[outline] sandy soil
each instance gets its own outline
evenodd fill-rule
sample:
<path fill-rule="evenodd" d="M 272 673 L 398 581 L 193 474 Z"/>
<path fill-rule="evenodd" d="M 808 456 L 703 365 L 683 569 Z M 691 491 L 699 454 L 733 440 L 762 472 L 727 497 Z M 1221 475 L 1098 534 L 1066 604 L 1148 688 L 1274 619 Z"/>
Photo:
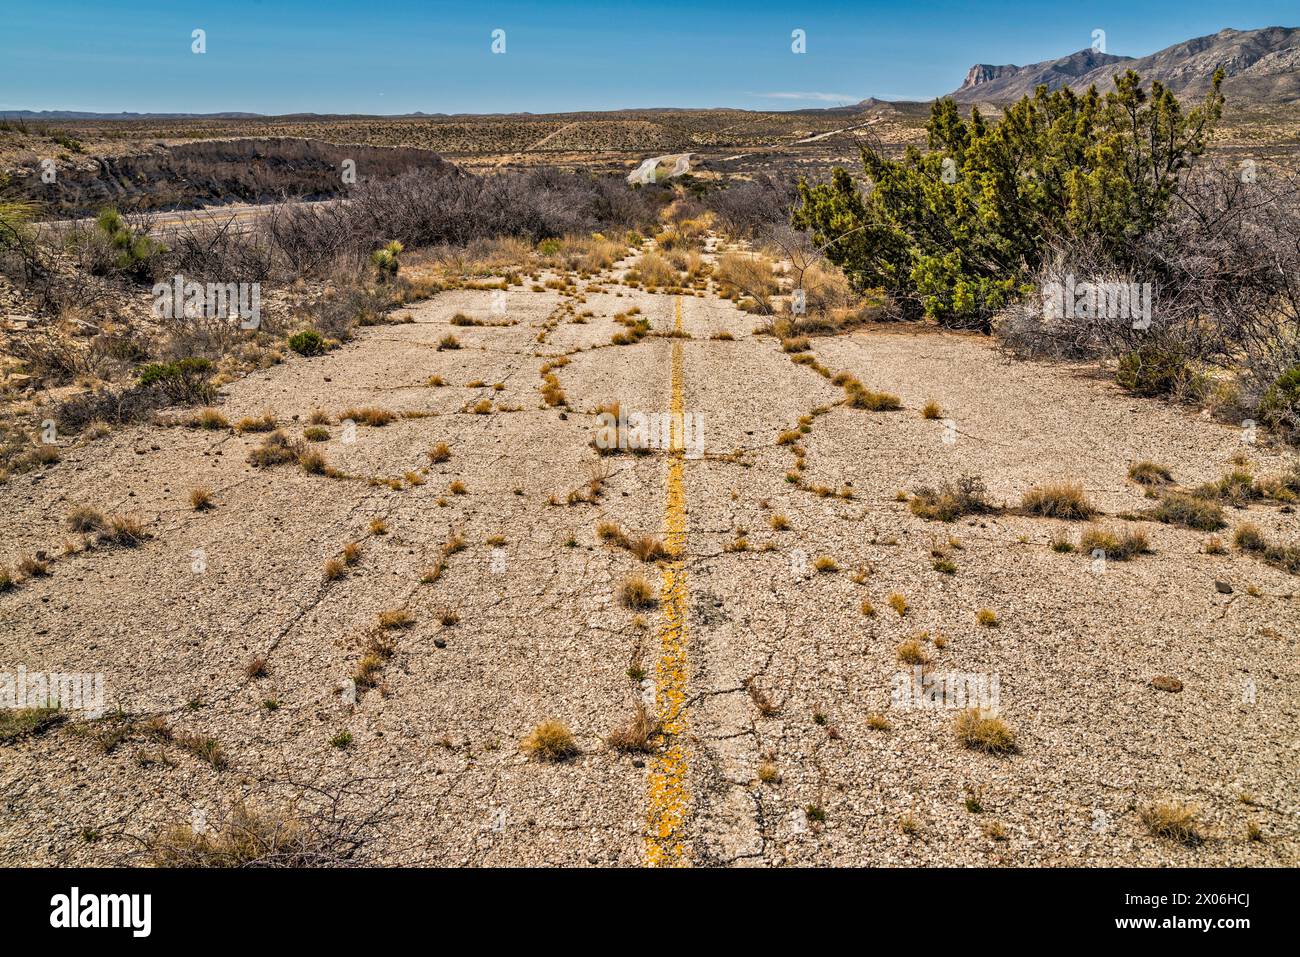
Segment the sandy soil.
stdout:
<path fill-rule="evenodd" d="M 1150 506 L 1126 471 L 1139 458 L 1164 463 L 1184 487 L 1218 477 L 1243 450 L 1260 476 L 1286 468 L 1282 452 L 1187 410 L 1131 397 L 1077 369 L 1006 360 L 984 338 L 879 328 L 812 342 L 819 362 L 901 396 L 903 410 L 876 414 L 839 405 L 843 392 L 754 332 L 755 318 L 714 297 L 653 295 L 608 283 L 579 306 L 595 317 L 553 325 L 561 293 L 510 289 L 506 326 L 450 327 L 456 311 L 493 321 L 489 291 L 451 291 L 407 310 L 414 322 L 369 328 L 327 357 L 294 360 L 229 386 L 220 408 L 232 420 L 270 410 L 296 435 L 313 410 L 372 405 L 416 416 L 348 433 L 336 421 L 319 450 L 350 479 L 247 464 L 262 435 L 139 426 L 66 451 L 61 464 L 0 485 L 1 562 L 43 549 L 55 558 L 49 572 L 0 595 L 0 670 L 103 672 L 110 716 L 99 723 L 74 719 L 0 747 L 0 864 L 109 863 L 140 851 L 161 826 L 220 820 L 239 799 L 266 808 L 333 795 L 353 821 L 374 813 L 355 858 L 366 863 L 642 865 L 661 755 L 619 754 L 603 741 L 640 700 L 654 701 L 666 615 L 623 608 L 617 591 L 637 571 L 657 584 L 665 571 L 599 539 L 596 524 L 615 520 L 631 534 L 663 534 L 672 451 L 599 458 L 590 445 L 598 406 L 617 399 L 626 411 L 667 412 L 676 380 L 684 410 L 704 417 L 706 456 L 685 461 L 685 705 L 680 716 L 681 820 L 664 839 L 695 865 L 1281 865 L 1298 861 L 1297 579 L 1235 550 L 1207 555 L 1205 533 L 1143 521 L 1155 553 L 1097 568 L 1088 555 L 1049 549 L 1052 535 L 1080 524 L 1000 512 L 947 525 L 917 519 L 895 493 L 971 472 L 1008 506 L 1039 482 L 1076 478 L 1109 517 Z M 921 630 L 934 669 L 999 678 L 999 714 L 1016 732 L 1018 751 L 999 757 L 962 748 L 953 731 L 954 709 L 891 706 L 900 643 Z M 60 554 L 68 511 L 79 504 L 143 519 L 150 536 L 143 544 Z M 413 615 L 376 687 L 349 698 L 347 682 L 379 613 L 401 606 Z M 111 748 L 101 739 L 116 710 L 217 739 L 230 764 L 222 770 L 137 728 Z M 1159 801 L 1196 805 L 1204 842 L 1193 848 L 1147 834 L 1140 811 Z M 833 406 L 805 434 L 806 484 L 852 489 L 853 497 L 821 496 L 785 481 L 793 456 L 775 438 L 818 405 Z M 582 753 L 558 764 L 528 759 L 519 744 L 541 720 L 565 721 Z M 632 346 L 609 346 L 615 314 L 637 305 L 659 334 L 673 331 L 679 309 L 687 339 L 651 336 Z M 1248 516 L 1277 540 L 1300 539 L 1296 514 L 1252 504 Z M 540 365 L 562 352 L 567 410 L 542 403 Z M 355 540 L 362 556 L 338 581 L 323 581 L 322 565 Z M 420 581 L 455 532 L 467 542 L 432 585 Z M 595 501 L 564 504 L 597 467 L 607 474 Z M 216 508 L 195 512 L 186 499 L 196 485 L 211 489 Z M 934 571 L 931 547 L 947 548 L 956 574 Z M 370 483 L 424 469 L 421 485 Z M 926 400 L 938 400 L 949 423 L 921 418 Z M 1179 678 L 1177 694 L 1151 687 L 1155 675 Z M 431 465 L 427 450 L 445 440 L 451 459 Z M 998 628 L 976 624 L 980 607 L 999 614 Z M 907 597 L 905 618 L 888 607 L 891 592 Z M 840 570 L 816 573 L 816 557 L 831 556 Z M 267 659 L 263 677 L 245 674 L 255 656 Z M 489 415 L 466 411 L 482 398 L 494 403 Z M 436 349 L 450 331 L 463 348 Z"/>

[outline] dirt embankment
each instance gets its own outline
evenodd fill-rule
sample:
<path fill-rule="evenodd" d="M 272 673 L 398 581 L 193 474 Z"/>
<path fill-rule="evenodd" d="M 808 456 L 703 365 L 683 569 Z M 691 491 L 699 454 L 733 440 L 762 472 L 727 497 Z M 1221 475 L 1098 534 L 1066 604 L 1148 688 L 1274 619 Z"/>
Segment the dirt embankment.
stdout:
<path fill-rule="evenodd" d="M 54 182 L 44 182 L 42 159 L 34 156 L 12 171 L 10 192 L 41 204 L 47 217 L 91 216 L 109 204 L 124 212 L 194 208 L 217 203 L 265 203 L 285 198 L 324 199 L 341 196 L 351 183 L 371 178 L 389 178 L 411 170 L 433 167 L 458 175 L 460 171 L 435 153 L 415 148 L 339 145 L 308 139 L 275 138 L 208 141 L 153 148 L 145 152 L 120 156 L 79 157 L 54 160 Z"/>

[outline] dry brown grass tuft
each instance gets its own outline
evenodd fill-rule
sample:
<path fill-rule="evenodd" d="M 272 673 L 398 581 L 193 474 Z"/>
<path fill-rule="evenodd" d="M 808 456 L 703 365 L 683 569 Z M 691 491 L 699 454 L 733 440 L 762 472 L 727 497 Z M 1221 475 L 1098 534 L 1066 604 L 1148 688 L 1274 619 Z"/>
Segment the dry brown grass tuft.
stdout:
<path fill-rule="evenodd" d="M 134 547 L 139 545 L 148 537 L 142 522 L 133 516 L 118 515 L 108 519 L 107 526 L 99 533 L 99 542 L 106 544 L 113 544 L 125 547 Z"/>
<path fill-rule="evenodd" d="M 668 558 L 670 554 L 663 542 L 658 537 L 646 535 L 632 542 L 629 546 L 629 551 L 643 562 L 652 562 Z"/>
<path fill-rule="evenodd" d="M 277 418 L 274 413 L 269 411 L 258 417 L 246 417 L 239 420 L 234 427 L 237 433 L 248 433 L 273 432 L 277 427 Z"/>
<path fill-rule="evenodd" d="M 212 494 L 210 490 L 202 486 L 198 486 L 191 490 L 189 494 L 189 501 L 192 507 L 196 511 L 204 511 L 215 507 Z"/>
<path fill-rule="evenodd" d="M 630 577 L 624 582 L 620 589 L 619 596 L 624 606 L 633 609 L 646 609 L 656 606 L 658 598 L 654 589 L 644 576 L 638 574 Z"/>
<path fill-rule="evenodd" d="M 103 514 L 92 508 L 84 506 L 79 506 L 73 508 L 68 514 L 66 521 L 67 528 L 71 531 L 82 533 L 97 532 L 103 529 L 106 524 Z"/>
<path fill-rule="evenodd" d="M 1149 461 L 1144 460 L 1131 465 L 1127 473 L 1130 479 L 1140 484 L 1149 486 L 1165 484 L 1172 482 L 1173 478 L 1171 471 L 1165 466 Z"/>
<path fill-rule="evenodd" d="M 389 410 L 371 406 L 350 408 L 340 412 L 338 418 L 340 422 L 351 420 L 355 423 L 375 427 L 382 427 L 396 420 L 398 416 Z"/>
<path fill-rule="evenodd" d="M 1203 842 L 1196 817 L 1197 809 L 1193 806 L 1169 803 L 1163 803 L 1150 806 L 1139 811 L 1141 819 L 1151 835 L 1172 840 L 1188 846 L 1196 846 Z"/>
<path fill-rule="evenodd" d="M 431 464 L 438 464 L 448 461 L 451 457 L 451 451 L 448 444 L 444 441 L 436 444 L 429 452 L 429 457 Z"/>
<path fill-rule="evenodd" d="M 557 720 L 551 719 L 542 722 L 522 741 L 522 749 L 529 756 L 538 760 L 553 762 L 563 761 L 572 758 L 580 752 L 573 736 L 565 724 Z"/>
<path fill-rule="evenodd" d="M 1120 561 L 1124 561 L 1135 556 L 1152 552 L 1148 538 L 1141 529 L 1124 529 L 1116 533 L 1097 526 L 1090 526 L 1081 533 L 1079 547 L 1080 551 L 1090 555 L 1097 550 L 1101 550 L 1106 558 Z"/>
<path fill-rule="evenodd" d="M 1017 750 L 1014 732 L 999 718 L 986 715 L 977 709 L 969 709 L 958 713 L 954 725 L 954 729 L 960 742 L 969 749 L 994 754 L 1009 754 Z"/>
<path fill-rule="evenodd" d="M 405 607 L 383 611 L 378 616 L 377 623 L 380 628 L 386 630 L 399 630 L 411 627 L 415 621 L 414 616 Z"/>
<path fill-rule="evenodd" d="M 969 514 L 984 514 L 994 510 L 987 497 L 987 489 L 982 479 L 974 475 L 962 475 L 954 482 L 946 481 L 937 489 L 926 486 L 917 488 L 914 495 L 909 501 L 909 508 L 914 515 L 923 519 L 950 522 Z"/>
<path fill-rule="evenodd" d="M 271 813 L 256 811 L 239 802 L 220 826 L 197 832 L 188 824 L 165 828 L 146 842 L 152 863 L 159 867 L 176 868 L 308 867 L 345 861 L 350 840 L 345 838 L 337 845 L 325 834 L 312 828 L 291 813 Z"/>
<path fill-rule="evenodd" d="M 606 742 L 615 749 L 624 752 L 634 752 L 647 753 L 654 750 L 653 739 L 660 732 L 661 724 L 657 718 L 651 714 L 644 703 L 637 702 L 634 712 L 627 720 L 612 731 Z"/>
<path fill-rule="evenodd" d="M 213 431 L 229 428 L 229 423 L 225 416 L 215 408 L 208 407 L 198 411 L 189 421 L 190 427 Z"/>
<path fill-rule="evenodd" d="M 910 665 L 923 665 L 929 663 L 930 657 L 919 640 L 912 638 L 899 645 L 897 651 L 898 660 L 902 663 Z"/>
<path fill-rule="evenodd" d="M 928 400 L 922 408 L 921 414 L 924 419 L 931 420 L 936 420 L 942 417 L 943 413 L 942 408 L 936 400 Z"/>
<path fill-rule="evenodd" d="M 325 581 L 335 581 L 341 579 L 344 575 L 346 571 L 345 563 L 341 560 L 336 558 L 332 558 L 325 561 L 323 568 L 323 577 Z"/>
<path fill-rule="evenodd" d="M 1081 485 L 1077 483 L 1054 483 L 1033 488 L 1023 495 L 1021 504 L 1025 511 L 1035 515 L 1072 520 L 1088 520 L 1099 512 L 1088 499 Z"/>

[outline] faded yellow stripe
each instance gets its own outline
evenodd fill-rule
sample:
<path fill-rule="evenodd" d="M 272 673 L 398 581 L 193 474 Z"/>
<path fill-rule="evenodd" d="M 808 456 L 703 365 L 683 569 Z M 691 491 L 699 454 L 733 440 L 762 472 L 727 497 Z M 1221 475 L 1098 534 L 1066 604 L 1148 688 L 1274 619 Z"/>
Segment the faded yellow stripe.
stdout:
<path fill-rule="evenodd" d="M 684 708 L 689 671 L 687 626 L 688 596 L 685 565 L 686 517 L 684 479 L 683 392 L 683 349 L 681 337 L 672 339 L 670 414 L 673 425 L 668 464 L 665 512 L 665 538 L 670 557 L 664 564 L 660 599 L 663 615 L 660 631 L 660 654 L 656 671 L 657 684 L 656 707 L 663 727 L 663 747 L 652 760 L 648 780 L 648 811 L 646 857 L 650 866 L 687 866 L 689 861 L 682 834 L 689 804 L 688 761 L 685 739 L 687 724 Z M 675 304 L 675 331 L 682 333 L 682 299 L 678 297 Z"/>

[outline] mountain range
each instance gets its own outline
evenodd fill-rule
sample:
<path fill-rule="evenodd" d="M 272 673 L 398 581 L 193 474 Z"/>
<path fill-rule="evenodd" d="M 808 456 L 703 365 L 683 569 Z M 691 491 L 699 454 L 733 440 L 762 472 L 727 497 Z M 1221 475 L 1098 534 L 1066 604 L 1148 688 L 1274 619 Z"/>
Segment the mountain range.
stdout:
<path fill-rule="evenodd" d="M 1067 86 L 1079 92 L 1094 84 L 1103 92 L 1114 87 L 1113 76 L 1130 68 L 1147 80 L 1159 80 L 1181 97 L 1196 97 L 1208 91 L 1215 69 L 1224 69 L 1224 95 L 1236 101 L 1279 103 L 1300 103 L 1300 28 L 1270 27 L 1245 31 L 1225 29 L 1215 34 L 1191 39 L 1140 58 L 1114 55 L 1088 48 L 1063 57 L 1023 66 L 978 64 L 971 67 L 962 86 L 950 95 L 959 102 L 1011 102 L 1032 94 L 1039 84 L 1055 89 Z"/>

